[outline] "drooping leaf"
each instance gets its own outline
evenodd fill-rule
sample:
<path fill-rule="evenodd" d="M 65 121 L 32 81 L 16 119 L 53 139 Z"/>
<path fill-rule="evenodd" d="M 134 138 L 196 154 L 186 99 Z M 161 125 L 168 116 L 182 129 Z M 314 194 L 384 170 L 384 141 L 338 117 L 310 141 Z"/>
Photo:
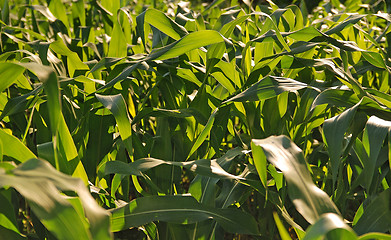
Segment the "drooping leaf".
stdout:
<path fill-rule="evenodd" d="M 110 239 L 109 224 L 109 216 L 107 212 L 98 205 L 92 197 L 82 181 L 79 179 L 70 177 L 55 170 L 49 163 L 34 158 L 27 161 L 11 171 L 12 175 L 10 174 L 0 173 L 0 187 L 13 187 L 23 196 L 27 199 L 31 208 L 48 230 L 52 232 L 58 239 Z M 78 195 L 84 209 L 85 216 L 79 214 L 72 206 L 64 195 L 60 194 L 59 190 L 62 191 L 75 191 Z M 87 217 L 89 224 L 85 218 Z"/>
<path fill-rule="evenodd" d="M 8 100 L 0 116 L 0 120 L 7 116 L 21 112 L 25 110 L 35 102 L 34 96 L 38 94 L 42 91 L 42 87 L 41 86 L 28 93 L 21 96 L 15 97 Z"/>
<path fill-rule="evenodd" d="M 387 67 L 384 61 L 382 55 L 376 52 L 367 51 L 363 51 L 362 53 L 364 58 L 370 63 L 375 66 L 379 68 L 387 69 Z"/>
<path fill-rule="evenodd" d="M 252 101 L 256 101 L 268 99 L 276 96 L 286 91 L 296 91 L 308 87 L 308 85 L 298 81 L 292 79 L 280 77 L 272 76 L 268 76 L 263 78 L 249 88 L 235 96 L 225 101 L 225 102 L 237 102 Z"/>
<path fill-rule="evenodd" d="M 337 33 L 346 28 L 353 25 L 354 24 L 361 20 L 365 15 L 355 14 L 356 15 L 351 15 L 343 21 L 337 25 L 325 32 L 325 34 L 329 35 Z"/>
<path fill-rule="evenodd" d="M 353 239 L 351 240 L 357 239 L 357 235 L 355 233 L 344 221 L 340 216 L 334 213 L 325 213 L 311 226 L 307 229 L 306 234 L 303 240 L 317 240 L 324 239 L 325 236 L 330 239 Z"/>
<path fill-rule="evenodd" d="M 193 108 L 180 109 L 172 110 L 168 109 L 152 108 L 146 107 L 138 113 L 132 120 L 132 124 L 134 124 L 140 121 L 143 119 L 151 116 L 156 117 L 166 117 L 181 118 L 185 118 L 193 116 L 194 117 L 200 122 L 206 122 L 207 120 L 200 112 Z"/>
<path fill-rule="evenodd" d="M 358 237 L 359 240 L 364 240 L 377 239 L 390 240 L 391 238 L 391 236 L 388 234 L 375 232 L 371 232 L 371 233 L 364 234 Z"/>
<path fill-rule="evenodd" d="M 145 15 L 145 22 L 150 24 L 162 32 L 173 38 L 174 40 L 178 40 L 182 37 L 188 34 L 186 29 L 177 23 L 167 16 L 162 12 L 158 10 L 150 8 L 151 9 L 146 10 Z"/>
<path fill-rule="evenodd" d="M 217 160 L 199 159 L 199 160 L 183 162 L 178 162 L 166 161 L 158 159 L 150 158 L 144 158 L 128 164 L 118 161 L 110 161 L 103 164 L 99 170 L 101 176 L 116 173 L 127 175 L 136 175 L 141 176 L 141 172 L 143 172 L 161 165 L 170 165 L 174 166 L 183 167 L 198 174 L 205 176 L 217 178 L 230 179 L 235 179 L 239 180 L 241 177 L 230 174 L 225 171 L 217 162 Z"/>
<path fill-rule="evenodd" d="M 325 213 L 334 213 L 340 215 L 339 211 L 327 194 L 320 189 L 313 183 L 312 178 L 308 170 L 307 164 L 302 153 L 301 149 L 296 146 L 290 139 L 285 136 L 272 136 L 265 139 L 253 139 L 252 141 L 255 146 L 260 146 L 266 156 L 266 159 L 282 171 L 288 183 L 288 193 L 296 207 L 296 208 L 309 223 L 313 224 Z"/>
<path fill-rule="evenodd" d="M 206 207 L 199 203 L 192 196 L 155 196 L 139 198 L 132 201 L 128 204 L 122 207 L 114 209 L 110 211 L 112 215 L 111 222 L 112 223 L 111 228 L 115 232 L 132 227 L 136 227 L 153 221 L 162 221 L 181 224 L 189 224 L 206 220 L 212 218 L 228 232 L 237 233 L 257 235 L 258 231 L 256 224 L 252 216 L 245 212 L 235 209 L 221 209 Z"/>
<path fill-rule="evenodd" d="M 107 89 L 114 86 L 117 83 L 129 77 L 129 76 L 133 71 L 139 67 L 140 63 L 136 63 L 126 67 L 123 71 L 103 86 L 99 88 L 96 92 L 103 92 L 103 90 Z"/>
<path fill-rule="evenodd" d="M 317 29 L 312 26 L 311 26 L 289 33 L 289 35 L 288 36 L 296 40 L 301 41 L 309 41 L 316 37 L 322 36 Z"/>
<path fill-rule="evenodd" d="M 212 30 L 200 30 L 202 31 L 193 32 L 185 36 L 179 40 L 171 44 L 157 50 L 151 53 L 145 60 L 164 60 L 176 57 L 195 49 L 209 45 L 225 41 L 221 34 L 216 31 Z"/>

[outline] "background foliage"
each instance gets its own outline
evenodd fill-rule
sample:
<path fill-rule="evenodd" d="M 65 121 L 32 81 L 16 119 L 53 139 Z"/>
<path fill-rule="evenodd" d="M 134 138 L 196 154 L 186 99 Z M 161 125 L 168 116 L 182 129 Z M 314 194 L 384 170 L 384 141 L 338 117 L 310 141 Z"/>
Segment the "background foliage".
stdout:
<path fill-rule="evenodd" d="M 302 239 L 391 239 L 391 189 L 391 110 L 390 82 L 391 62 L 390 4 L 383 1 L 323 1 L 309 12 L 304 1 L 278 6 L 271 1 L 244 2 L 216 0 L 210 3 L 165 1 L 76 0 L 72 1 L 1 0 L 0 49 L 0 236 L 5 239 Z"/>

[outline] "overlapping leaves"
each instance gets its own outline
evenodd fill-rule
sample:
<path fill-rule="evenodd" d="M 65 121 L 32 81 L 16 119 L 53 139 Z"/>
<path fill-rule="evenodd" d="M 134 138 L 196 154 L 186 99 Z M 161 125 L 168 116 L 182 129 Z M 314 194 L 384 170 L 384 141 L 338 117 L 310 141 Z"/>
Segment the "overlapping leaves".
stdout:
<path fill-rule="evenodd" d="M 231 6 L 229 1 L 216 1 L 198 11 L 186 2 L 172 4 L 165 1 L 150 1 L 152 7 L 146 8 L 147 1 L 134 1 L 125 6 L 123 1 L 67 1 L 52 0 L 48 5 L 23 5 L 18 1 L 3 1 L 1 10 L 0 101 L 0 151 L 2 187 L 0 194 L 1 210 L 7 218 L 0 221 L 0 233 L 21 238 L 26 234 L 50 239 L 47 229 L 59 239 L 110 239 L 108 214 L 111 214 L 111 232 L 128 232 L 152 239 L 170 236 L 174 239 L 213 239 L 242 237 L 227 234 L 250 234 L 272 239 L 278 237 L 277 228 L 283 239 L 290 239 L 286 229 L 289 223 L 299 239 L 347 238 L 352 239 L 387 238 L 390 230 L 389 193 L 391 100 L 389 78 L 390 39 L 389 28 L 391 19 L 386 13 L 387 5 L 382 2 L 346 1 L 344 6 L 337 0 L 322 3 L 309 15 L 304 4 L 279 7 L 271 1 L 266 5 L 252 5 L 248 0 L 241 6 Z M 29 208 L 33 210 L 33 229 L 17 226 L 16 220 L 27 220 L 5 209 L 14 209 L 28 214 Z M 107 211 L 98 206 L 81 182 L 67 175 L 81 178 L 85 184 L 89 184 L 95 198 Z M 19 200 L 27 200 L 29 207 L 21 206 L 12 201 L 15 197 Z M 278 213 L 287 221 L 280 222 Z"/>

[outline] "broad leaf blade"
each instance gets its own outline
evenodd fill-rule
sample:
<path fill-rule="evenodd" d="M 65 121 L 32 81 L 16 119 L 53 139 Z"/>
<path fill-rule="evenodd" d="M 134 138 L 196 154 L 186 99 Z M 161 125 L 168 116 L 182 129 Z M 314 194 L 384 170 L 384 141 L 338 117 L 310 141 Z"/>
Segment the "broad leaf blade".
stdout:
<path fill-rule="evenodd" d="M 29 149 L 21 142 L 15 137 L 7 133 L 2 129 L 0 129 L 0 141 L 2 144 L 2 155 L 8 156 L 13 158 L 17 160 L 17 161 L 24 162 L 32 158 L 36 158 L 36 157 L 33 152 Z"/>
<path fill-rule="evenodd" d="M 254 164 L 255 166 L 262 183 L 262 184 L 266 189 L 267 185 L 267 162 L 266 157 L 263 151 L 261 146 L 258 143 L 257 145 L 257 140 L 252 139 L 251 146 L 253 156 Z"/>
<path fill-rule="evenodd" d="M 57 76 L 51 68 L 34 63 L 24 63 L 23 66 L 38 76 L 39 80 L 43 83 L 45 93 L 47 94 L 47 98 L 49 114 L 50 125 L 54 147 L 56 151 L 66 158 L 61 160 L 60 154 L 55 153 L 56 168 L 64 172 L 71 174 L 76 177 L 80 177 L 87 185 L 88 178 L 83 165 L 78 156 L 78 152 L 63 115 L 60 97 L 60 90 Z"/>
<path fill-rule="evenodd" d="M 263 100 L 271 98 L 276 96 L 286 91 L 296 91 L 308 87 L 308 85 L 289 78 L 278 77 L 272 76 L 267 76 L 254 84 L 249 88 L 237 95 L 225 101 L 226 102 L 235 102 L 256 101 Z"/>
<path fill-rule="evenodd" d="M 82 181 L 79 179 L 68 176 L 57 171 L 48 163 L 44 161 L 36 159 L 31 159 L 12 170 L 12 175 L 0 174 L 0 186 L 3 187 L 9 186 L 14 188 L 28 200 L 32 209 L 48 230 L 52 232 L 60 239 L 109 239 L 111 235 L 109 231 L 109 217 L 106 211 L 99 206 L 92 197 Z M 84 217 L 77 212 L 68 201 L 66 196 L 61 195 L 59 191 L 73 191 L 77 193 L 83 205 L 86 216 L 89 222 L 89 225 Z"/>
<path fill-rule="evenodd" d="M 306 234 L 303 240 L 321 240 L 326 236 L 331 239 L 348 239 L 352 240 L 357 239 L 357 235 L 355 233 L 344 221 L 339 215 L 332 213 L 326 213 L 321 216 L 318 221 L 311 226 L 307 229 Z"/>
<path fill-rule="evenodd" d="M 221 34 L 216 31 L 212 30 L 203 30 L 191 33 L 185 36 L 179 40 L 152 53 L 144 60 L 164 60 L 172 58 L 177 57 L 190 51 L 205 46 L 225 41 Z"/>
<path fill-rule="evenodd" d="M 391 227 L 391 211 L 389 207 L 391 200 L 391 189 L 389 188 L 382 192 L 365 207 L 364 208 L 364 212 L 361 216 L 356 224 L 353 229 L 360 235 L 371 232 L 386 232 L 390 231 Z"/>
<path fill-rule="evenodd" d="M 217 209 L 204 206 L 196 201 L 193 197 L 187 196 L 181 196 L 155 196 L 139 198 L 135 199 L 125 206 L 111 210 L 112 218 L 112 231 L 117 232 L 131 227 L 135 227 L 154 221 L 164 221 L 173 223 L 186 224 L 194 223 L 212 218 L 228 232 L 258 235 L 258 230 L 256 224 L 252 216 L 242 211 L 235 209 Z"/>
<path fill-rule="evenodd" d="M 108 96 L 103 95 L 95 94 L 96 98 L 102 103 L 104 107 L 110 110 L 115 118 L 118 125 L 119 131 L 122 139 L 129 154 L 132 155 L 133 150 L 132 147 L 132 140 L 131 138 L 132 132 L 131 123 L 130 125 L 131 120 L 128 112 L 124 98 L 121 94 L 113 95 L 106 95 Z"/>
<path fill-rule="evenodd" d="M 340 214 L 337 208 L 326 193 L 321 190 L 312 182 L 312 178 L 308 170 L 307 165 L 301 150 L 291 140 L 285 136 L 272 136 L 263 140 L 253 139 L 252 141 L 255 146 L 261 146 L 265 154 L 268 161 L 270 162 L 282 171 L 288 183 L 288 193 L 297 209 L 309 223 L 313 224 L 319 219 L 322 214 L 327 213 L 333 213 Z"/>
<path fill-rule="evenodd" d="M 373 116 L 368 119 L 364 132 L 363 137 L 363 144 L 365 149 L 368 156 L 367 162 L 363 162 L 363 171 L 360 173 L 364 175 L 365 187 L 369 192 L 373 177 L 376 173 L 376 167 L 378 158 L 385 139 L 388 133 L 391 128 L 391 121 L 386 121 L 375 116 Z"/>
<path fill-rule="evenodd" d="M 218 164 L 217 160 L 199 159 L 199 160 L 183 162 L 178 162 L 166 161 L 158 159 L 152 158 L 144 158 L 128 164 L 118 161 L 111 161 L 107 162 L 100 167 L 99 172 L 100 177 L 110 174 L 118 173 L 126 175 L 136 175 L 141 176 L 141 173 L 161 165 L 169 165 L 174 166 L 183 167 L 200 175 L 216 178 L 229 179 L 234 179 L 238 180 L 242 178 L 228 173 Z"/>
<path fill-rule="evenodd" d="M 174 40 L 178 40 L 182 37 L 188 34 L 186 29 L 177 23 L 167 16 L 162 12 L 151 8 L 152 9 L 148 9 L 145 13 L 144 21 L 150 24 L 162 32 L 173 38 Z"/>
<path fill-rule="evenodd" d="M 212 114 L 210 116 L 204 128 L 199 135 L 193 145 L 188 155 L 187 159 L 189 159 L 194 152 L 198 149 L 205 140 L 208 135 L 209 135 L 214 123 L 215 117 L 218 111 L 218 108 L 216 108 Z"/>
<path fill-rule="evenodd" d="M 359 103 L 353 107 L 345 111 L 341 114 L 329 119 L 325 120 L 324 124 L 323 129 L 325 140 L 328 147 L 329 156 L 330 156 L 332 178 L 334 183 L 336 182 L 340 164 L 340 159 L 342 155 L 344 150 L 344 146 L 343 142 L 344 140 L 344 136 L 350 124 L 354 117 L 359 105 Z"/>
<path fill-rule="evenodd" d="M 0 92 L 2 92 L 7 88 L 12 85 L 25 70 L 23 67 L 17 64 L 13 63 L 6 63 L 2 62 L 4 63 L 0 63 Z"/>

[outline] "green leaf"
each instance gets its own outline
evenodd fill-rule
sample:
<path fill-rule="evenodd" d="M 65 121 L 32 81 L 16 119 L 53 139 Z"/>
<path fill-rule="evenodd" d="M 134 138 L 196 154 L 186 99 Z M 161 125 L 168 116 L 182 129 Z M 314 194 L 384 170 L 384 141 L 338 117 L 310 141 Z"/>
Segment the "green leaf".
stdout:
<path fill-rule="evenodd" d="M 214 178 L 197 175 L 192 182 L 190 186 L 189 191 L 192 195 L 194 197 L 199 201 L 204 204 L 211 205 L 215 205 L 214 193 L 216 186 L 217 182 L 219 181 L 221 177 L 217 176 L 212 177 Z M 233 163 L 233 160 L 237 157 L 243 154 L 243 150 L 240 148 L 234 148 L 236 149 L 231 149 L 226 152 L 221 158 L 216 159 L 216 163 L 223 169 L 227 171 Z M 198 159 L 194 162 L 197 163 Z"/>
<path fill-rule="evenodd" d="M 175 40 L 179 40 L 179 39 L 189 33 L 187 31 L 184 27 L 175 22 L 165 14 L 162 12 L 158 10 L 150 8 L 151 9 L 146 10 L 145 14 L 145 18 L 144 20 L 145 22 L 150 24 L 162 32 L 169 36 Z"/>
<path fill-rule="evenodd" d="M 129 66 L 124 69 L 123 70 L 121 73 L 116 76 L 105 85 L 98 89 L 97 92 L 102 92 L 106 89 L 112 87 L 117 83 L 129 77 L 130 74 L 136 69 L 140 66 L 140 63 L 136 63 Z"/>
<path fill-rule="evenodd" d="M 37 150 L 38 156 L 40 159 L 44 159 L 54 166 L 55 166 L 55 159 L 54 155 L 55 155 L 53 146 L 53 142 L 45 142 L 47 143 L 39 144 L 37 146 Z"/>
<path fill-rule="evenodd" d="M 313 224 L 325 213 L 333 213 L 340 214 L 338 209 L 330 199 L 328 195 L 320 189 L 312 182 L 312 178 L 308 170 L 307 164 L 302 153 L 301 149 L 296 146 L 290 139 L 285 136 L 272 136 L 265 139 L 252 139 L 253 145 L 262 147 L 263 151 L 266 156 L 267 160 L 280 170 L 282 171 L 288 183 L 288 193 L 294 204 L 297 210 L 309 223 Z"/>
<path fill-rule="evenodd" d="M 327 237 L 327 239 L 348 239 L 352 240 L 357 239 L 357 235 L 355 233 L 344 221 L 340 216 L 334 213 L 326 213 L 321 215 L 317 222 L 316 222 L 311 226 L 307 229 L 306 234 L 303 240 L 321 240 Z"/>
<path fill-rule="evenodd" d="M 67 11 L 64 4 L 63 4 L 61 0 L 51 0 L 49 5 L 49 9 L 51 13 L 64 23 L 66 27 L 70 27 L 68 20 L 67 13 Z"/>
<path fill-rule="evenodd" d="M 52 135 L 52 139 L 55 151 L 55 160 L 57 169 L 76 177 L 80 177 L 87 185 L 88 178 L 83 165 L 79 158 L 77 149 L 68 128 L 61 110 L 61 106 L 59 85 L 57 77 L 53 70 L 51 68 L 34 63 L 25 63 L 22 65 L 38 76 L 39 80 L 43 83 L 45 93 L 47 94 L 48 109 L 49 115 L 50 127 Z"/>
<path fill-rule="evenodd" d="M 28 160 L 36 157 L 33 152 L 24 145 L 20 140 L 4 131 L 3 129 L 0 129 L 0 141 L 2 144 L 2 154 L 13 158 L 20 162 L 24 162 Z"/>
<path fill-rule="evenodd" d="M 312 109 L 316 106 L 324 104 L 328 104 L 332 106 L 345 107 L 352 107 L 357 104 L 360 100 L 357 96 L 352 90 L 331 89 L 327 89 L 323 91 L 315 98 L 311 108 Z"/>
<path fill-rule="evenodd" d="M 78 17 L 82 26 L 86 26 L 86 11 L 84 5 L 84 0 L 79 0 L 75 2 L 72 2 L 72 15 L 74 18 Z"/>
<path fill-rule="evenodd" d="M 117 161 L 110 161 L 105 163 L 100 167 L 99 172 L 100 177 L 110 174 L 118 173 L 126 175 L 133 175 L 142 176 L 142 172 L 143 172 L 161 165 L 168 165 L 182 167 L 201 175 L 211 177 L 222 179 L 234 179 L 238 180 L 242 178 L 228 173 L 218 164 L 217 160 L 199 159 L 199 160 L 183 162 L 178 162 L 166 161 L 158 159 L 152 158 L 143 158 L 128 164 L 123 162 Z"/>
<path fill-rule="evenodd" d="M 144 159 L 140 159 L 130 164 L 130 166 L 143 172 L 151 168 L 164 164 L 183 167 L 203 176 L 207 176 L 216 178 L 231 179 L 241 179 L 240 177 L 227 173 L 217 162 L 217 160 L 199 159 L 199 160 L 183 162 L 177 162 L 165 161 L 158 159 L 146 158 Z"/>
<path fill-rule="evenodd" d="M 253 139 L 251 142 L 251 148 L 253 156 L 254 164 L 255 166 L 262 183 L 262 184 L 266 189 L 267 187 L 267 162 L 266 157 L 263 151 L 261 146 L 258 143 L 257 145 L 257 140 Z"/>
<path fill-rule="evenodd" d="M 205 126 L 197 138 L 192 147 L 188 155 L 187 159 L 189 159 L 194 152 L 198 149 L 205 140 L 210 133 L 211 129 L 212 129 L 216 114 L 217 114 L 218 110 L 218 108 L 216 108 L 210 116 Z"/>
<path fill-rule="evenodd" d="M 22 240 L 26 240 L 27 238 L 18 233 L 7 228 L 2 225 L 0 225 L 0 235 L 5 239 Z"/>
<path fill-rule="evenodd" d="M 368 205 L 364 207 L 364 212 L 359 219 L 356 224 L 353 228 L 356 232 L 356 233 L 360 235 L 371 232 L 388 232 L 391 228 L 391 211 L 389 207 L 388 207 L 391 201 L 391 189 L 388 188 L 371 201 Z"/>
<path fill-rule="evenodd" d="M 29 108 L 33 105 L 36 100 L 35 97 L 36 96 L 42 91 L 42 87 L 41 86 L 21 96 L 14 97 L 8 100 L 0 116 L 0 122 L 4 117 L 9 116 L 18 113 L 19 113 Z"/>
<path fill-rule="evenodd" d="M 225 101 L 224 103 L 231 102 L 235 102 L 256 101 L 263 100 L 271 98 L 276 96 L 286 91 L 296 91 L 304 88 L 309 87 L 308 85 L 298 81 L 288 78 L 279 77 L 273 76 L 268 76 L 263 78 L 253 85 L 247 89 L 235 96 Z"/>
<path fill-rule="evenodd" d="M 13 205 L 12 202 L 12 190 L 8 189 L 9 190 L 4 190 L 0 191 L 0 203 L 1 201 L 0 208 L 0 225 L 10 231 L 13 231 L 17 236 L 19 233 L 19 238 L 22 238 L 18 229 L 18 226 L 15 214 L 15 210 Z M 3 237 L 3 233 L 1 236 Z M 1 229 L 0 232 L 1 234 Z"/>
<path fill-rule="evenodd" d="M 327 144 L 330 159 L 332 178 L 334 184 L 336 182 L 339 169 L 340 165 L 340 159 L 344 151 L 344 137 L 354 117 L 359 105 L 359 103 L 351 108 L 345 111 L 341 114 L 326 120 L 325 121 L 323 127 L 323 132 L 326 144 Z"/>
<path fill-rule="evenodd" d="M 121 26 L 117 19 L 115 22 L 114 20 L 114 26 L 111 34 L 111 38 L 107 55 L 109 57 L 117 57 L 119 58 L 128 56 L 127 55 L 127 44 L 126 39 L 121 27 Z"/>
<path fill-rule="evenodd" d="M 207 121 L 207 120 L 200 112 L 193 108 L 179 109 L 172 110 L 168 109 L 164 109 L 156 108 L 144 107 L 133 119 L 131 124 L 135 124 L 141 121 L 141 119 L 144 119 L 151 116 L 156 117 L 164 117 L 183 118 L 192 117 L 192 116 L 202 123 Z"/>
<path fill-rule="evenodd" d="M 132 156 L 133 151 L 132 146 L 132 140 L 131 136 L 132 134 L 131 121 L 126 105 L 124 98 L 121 94 L 113 95 L 106 95 L 108 96 L 103 95 L 95 94 L 96 98 L 102 103 L 105 108 L 109 109 L 115 118 L 118 125 L 120 135 L 123 142 L 130 156 Z"/>
<path fill-rule="evenodd" d="M 364 58 L 371 64 L 379 68 L 386 69 L 388 69 L 382 56 L 380 53 L 368 51 L 365 51 L 361 52 Z"/>
<path fill-rule="evenodd" d="M 273 216 L 279 232 L 280 234 L 281 239 L 284 240 L 291 240 L 291 238 L 288 232 L 285 228 L 283 224 L 278 216 L 279 215 L 275 212 L 273 212 Z"/>
<path fill-rule="evenodd" d="M 3 62 L 1 63 L 0 64 L 0 92 L 2 92 L 14 83 L 25 70 L 22 66 L 19 65 L 14 63 Z"/>
<path fill-rule="evenodd" d="M 109 216 L 107 212 L 97 204 L 90 194 L 88 190 L 80 179 L 70 177 L 57 171 L 48 163 L 44 161 L 36 159 L 31 159 L 11 171 L 12 175 L 0 173 L 0 187 L 13 187 L 23 196 L 27 199 L 32 210 L 49 231 L 50 231 L 59 239 L 110 239 L 111 235 L 109 231 Z M 58 191 L 73 191 L 77 193 L 84 209 L 85 217 L 76 211 L 66 197 Z"/>
<path fill-rule="evenodd" d="M 317 30 L 317 29 L 312 26 L 311 26 L 289 33 L 289 35 L 288 36 L 298 41 L 311 41 L 313 38 L 318 37 L 323 35 Z"/>
<path fill-rule="evenodd" d="M 340 32 L 344 29 L 355 24 L 362 19 L 366 15 L 354 14 L 356 15 L 351 15 L 343 21 L 334 27 L 325 32 L 325 34 L 329 35 L 334 34 Z"/>
<path fill-rule="evenodd" d="M 365 186 L 369 192 L 373 177 L 376 173 L 376 167 L 378 158 L 385 139 L 388 133 L 391 128 L 391 121 L 386 121 L 375 116 L 371 116 L 368 120 L 364 131 L 363 138 L 363 144 L 367 154 L 368 158 L 364 158 L 361 160 L 368 160 L 363 162 L 363 171 L 360 173 L 364 175 Z"/>
<path fill-rule="evenodd" d="M 50 43 L 50 49 L 51 49 L 56 53 L 67 57 L 68 72 L 69 72 L 70 77 L 73 77 L 75 75 L 75 71 L 78 70 L 90 70 L 87 65 L 82 62 L 76 52 L 71 51 L 63 42 L 62 40 L 57 40 L 57 41 Z"/>
<path fill-rule="evenodd" d="M 192 196 L 154 196 L 138 198 L 132 201 L 128 204 L 122 207 L 114 209 L 110 211 L 112 215 L 111 222 L 112 231 L 116 232 L 133 227 L 137 227 L 153 221 L 161 221 L 182 224 L 189 224 L 209 219 L 213 219 L 227 231 L 233 233 L 259 235 L 257 225 L 253 217 L 247 213 L 236 209 L 220 209 L 207 207 L 199 203 Z"/>
<path fill-rule="evenodd" d="M 379 117 L 387 120 L 391 120 L 390 116 L 390 112 L 388 108 L 382 105 L 380 105 L 379 101 L 375 101 L 371 95 L 371 99 L 370 97 L 363 97 L 360 101 L 360 99 L 355 92 L 350 90 L 332 89 L 327 89 L 319 94 L 313 102 L 311 107 L 311 111 L 318 105 L 326 104 L 337 107 L 346 107 L 351 108 L 358 104 L 360 110 L 364 110 L 368 115 L 375 115 Z M 369 90 L 364 90 L 368 93 L 373 93 L 379 95 L 373 91 Z M 381 98 L 384 98 L 384 94 L 382 94 Z M 381 101 L 387 101 L 386 99 Z"/>
<path fill-rule="evenodd" d="M 109 68 L 114 65 L 120 62 L 123 58 L 119 58 L 103 57 L 99 62 L 94 65 L 90 71 L 90 73 L 94 73 L 94 72 L 99 70 L 105 67 L 105 68 Z"/>
<path fill-rule="evenodd" d="M 219 62 L 226 50 L 226 47 L 224 42 L 220 42 L 222 43 L 215 44 L 210 46 L 207 51 L 206 58 L 207 56 L 206 69 L 206 73 L 208 74 L 217 63 Z M 223 87 L 227 87 L 226 85 Z"/>
<path fill-rule="evenodd" d="M 389 240 L 391 239 L 391 235 L 389 234 L 380 233 L 374 232 L 370 232 L 372 233 L 369 233 L 362 235 L 359 237 L 358 236 L 358 240 L 365 240 L 376 239 Z"/>
<path fill-rule="evenodd" d="M 157 50 L 151 53 L 145 60 L 164 60 L 172 58 L 177 57 L 190 51 L 198 48 L 217 43 L 224 42 L 225 40 L 223 36 L 216 31 L 212 30 L 200 30 L 202 31 L 193 32 L 185 36 L 179 40 L 171 44 Z"/>
<path fill-rule="evenodd" d="M 99 167 L 98 172 L 98 177 L 101 178 L 110 174 L 114 174 L 133 175 L 142 176 L 142 172 L 133 165 L 120 161 L 109 161 L 104 163 Z"/>
<path fill-rule="evenodd" d="M 31 8 L 38 11 L 48 19 L 49 21 L 54 22 L 57 20 L 57 19 L 48 8 L 42 5 L 32 5 Z"/>

